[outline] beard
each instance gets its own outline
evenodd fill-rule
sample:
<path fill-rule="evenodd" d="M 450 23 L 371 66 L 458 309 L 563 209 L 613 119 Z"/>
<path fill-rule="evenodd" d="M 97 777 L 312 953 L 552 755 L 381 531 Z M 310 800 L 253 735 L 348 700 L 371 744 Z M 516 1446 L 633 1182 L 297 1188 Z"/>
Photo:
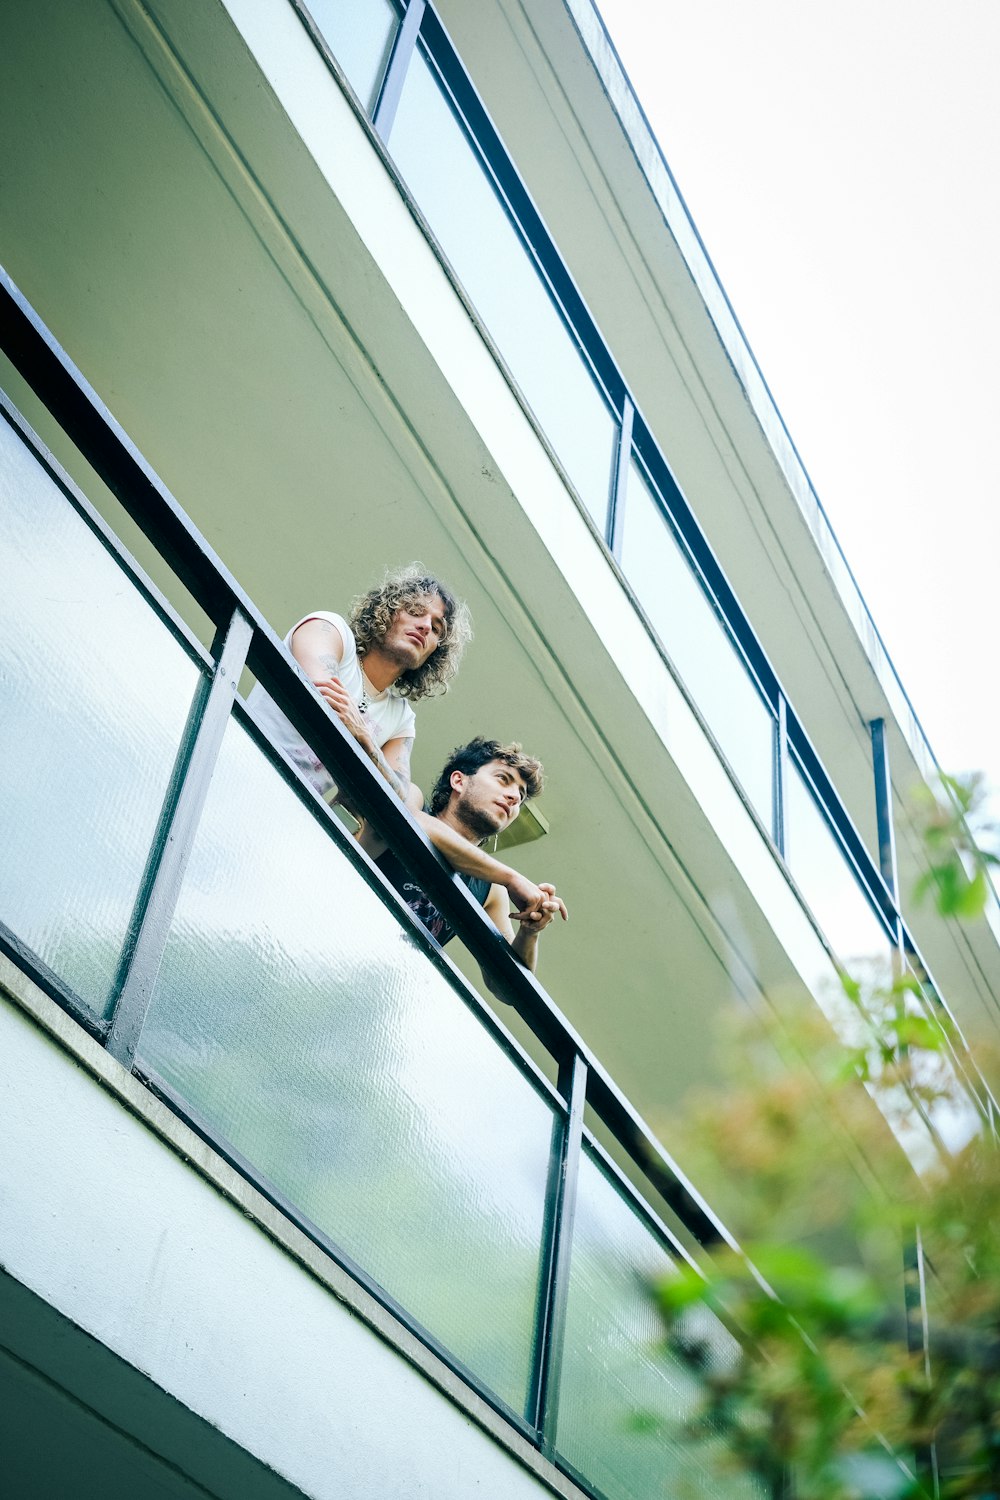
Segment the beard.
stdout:
<path fill-rule="evenodd" d="M 399 668 L 400 672 L 414 669 L 419 654 L 411 641 L 397 643 L 384 642 L 379 646 L 379 650 L 383 657 Z"/>
<path fill-rule="evenodd" d="M 461 821 L 479 843 L 499 832 L 503 821 L 495 811 L 491 812 L 485 808 L 478 807 L 474 804 L 461 805 L 456 810 Z"/>

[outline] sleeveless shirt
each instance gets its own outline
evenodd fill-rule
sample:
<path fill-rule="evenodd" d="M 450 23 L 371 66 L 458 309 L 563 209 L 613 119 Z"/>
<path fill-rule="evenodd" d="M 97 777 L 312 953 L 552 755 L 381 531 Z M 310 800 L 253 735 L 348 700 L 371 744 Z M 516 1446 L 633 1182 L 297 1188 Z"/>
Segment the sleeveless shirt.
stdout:
<path fill-rule="evenodd" d="M 387 849 L 374 861 L 413 912 L 442 947 L 455 936 L 454 930 L 423 890 L 413 879 L 393 850 Z M 475 877 L 456 871 L 457 876 L 469 889 L 475 899 L 484 904 L 491 888 L 491 882 L 480 877 Z"/>

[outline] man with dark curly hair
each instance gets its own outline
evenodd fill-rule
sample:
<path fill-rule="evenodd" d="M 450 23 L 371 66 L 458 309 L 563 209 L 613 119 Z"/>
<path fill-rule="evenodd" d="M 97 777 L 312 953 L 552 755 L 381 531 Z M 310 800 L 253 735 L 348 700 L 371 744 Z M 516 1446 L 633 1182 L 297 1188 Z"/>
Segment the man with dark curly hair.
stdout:
<path fill-rule="evenodd" d="M 380 584 L 354 601 L 349 618 L 320 610 L 301 618 L 284 639 L 297 662 L 397 795 L 415 811 L 421 806 L 421 796 L 410 782 L 410 756 L 415 730 L 414 701 L 446 692 L 472 631 L 467 607 L 436 577 L 417 562 L 387 574 Z M 272 699 L 258 684 L 248 696 L 248 704 L 276 744 L 328 801 L 337 792 L 332 776 Z"/>
<path fill-rule="evenodd" d="M 544 770 L 538 760 L 523 753 L 521 746 L 478 737 L 454 751 L 444 767 L 431 794 L 429 809 L 416 815 L 430 841 L 460 876 L 526 968 L 536 971 L 538 936 L 557 915 L 567 921 L 567 908 L 550 882 L 534 883 L 482 849 L 483 840 L 504 830 L 518 817 L 523 803 L 541 792 Z M 369 832 L 362 839 L 363 845 L 427 929 L 443 945 L 454 936 L 453 930 L 419 885 L 412 880 L 397 855 Z"/>

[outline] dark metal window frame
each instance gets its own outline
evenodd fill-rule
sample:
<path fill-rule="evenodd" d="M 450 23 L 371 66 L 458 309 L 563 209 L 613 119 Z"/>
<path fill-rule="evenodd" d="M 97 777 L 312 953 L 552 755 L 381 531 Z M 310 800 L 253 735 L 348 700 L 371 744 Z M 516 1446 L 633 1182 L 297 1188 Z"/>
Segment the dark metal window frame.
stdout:
<path fill-rule="evenodd" d="M 627 485 L 629 457 L 635 457 L 669 526 L 741 662 L 775 721 L 775 781 L 771 837 L 787 865 L 787 768 L 790 755 L 804 775 L 816 805 L 864 899 L 894 944 L 902 943 L 928 973 L 903 919 L 896 895 L 839 796 L 805 728 L 797 718 L 773 666 L 640 409 L 635 404 L 626 381 L 458 53 L 430 0 L 409 0 L 406 9 L 420 5 L 419 25 L 412 27 L 471 144 L 495 188 L 574 341 L 619 424 L 619 439 L 613 466 L 605 543 L 618 564 L 628 505 Z M 873 752 L 872 782 L 878 820 L 878 773 Z M 938 1006 L 952 1014 L 931 980 Z M 403 68 L 393 86 L 401 93 Z"/>
<path fill-rule="evenodd" d="M 401 54 L 393 84 L 397 101 L 414 41 L 419 44 L 441 82 L 470 143 L 493 184 L 575 344 L 619 424 L 619 441 L 613 474 L 605 542 L 618 562 L 627 508 L 627 457 L 622 432 L 627 422 L 632 422 L 632 448 L 708 599 L 776 723 L 781 712 L 785 718 L 784 742 L 793 748 L 850 869 L 880 921 L 895 920 L 895 905 L 880 871 L 789 702 L 778 677 L 624 379 L 617 364 L 455 48 L 429 0 L 411 0 L 402 15 L 414 7 L 413 40 Z M 786 842 L 783 821 L 769 830 L 780 854 Z M 784 813 L 786 799 L 775 797 L 775 810 Z M 301 13 L 300 0 L 290 0 Z"/>

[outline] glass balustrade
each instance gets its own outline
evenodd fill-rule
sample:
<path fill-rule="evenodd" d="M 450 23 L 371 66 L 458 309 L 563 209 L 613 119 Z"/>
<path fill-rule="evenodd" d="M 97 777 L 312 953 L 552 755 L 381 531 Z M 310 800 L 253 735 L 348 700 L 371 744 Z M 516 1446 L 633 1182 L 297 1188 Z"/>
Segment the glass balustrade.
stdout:
<path fill-rule="evenodd" d="M 747 1476 L 727 1473 L 711 1443 L 693 1442 L 682 1427 L 697 1405 L 698 1382 L 678 1358 L 666 1351 L 651 1289 L 654 1281 L 670 1275 L 674 1263 L 661 1241 L 590 1147 L 581 1157 L 556 1439 L 557 1451 L 611 1500 L 646 1500 L 655 1495 L 682 1495 L 711 1500 L 763 1500 L 763 1494 Z M 697 1336 L 721 1363 L 733 1357 L 736 1341 L 707 1313 L 698 1322 Z"/>
<path fill-rule="evenodd" d="M 308 0 L 307 10 L 322 33 L 359 98 L 369 113 L 373 110 L 384 76 L 399 23 L 396 7 L 388 0 Z"/>
<path fill-rule="evenodd" d="M 477 152 L 452 109 L 427 59 L 418 49 L 410 63 L 389 141 L 391 153 L 414 197 L 579 494 L 602 533 L 606 531 L 612 468 L 617 440 L 617 425 L 585 362 Z"/>
<path fill-rule="evenodd" d="M 621 565 L 653 627 L 767 829 L 772 827 L 774 720 L 719 617 L 712 606 L 643 474 L 633 458 L 629 463 L 621 557 Z"/>
<path fill-rule="evenodd" d="M 0 794 L 0 920 L 57 972 L 99 1018 L 108 1014 L 121 955 L 200 672 L 42 464 L 6 420 L 0 419 Z"/>
<path fill-rule="evenodd" d="M 519 1414 L 526 1401 L 554 1120 L 552 1105 L 486 1031 L 453 984 L 359 873 L 341 845 L 307 808 L 243 727 L 233 720 L 227 729 L 140 1044 L 139 1067 L 161 1079 L 211 1132 L 230 1144 L 260 1175 Z"/>

